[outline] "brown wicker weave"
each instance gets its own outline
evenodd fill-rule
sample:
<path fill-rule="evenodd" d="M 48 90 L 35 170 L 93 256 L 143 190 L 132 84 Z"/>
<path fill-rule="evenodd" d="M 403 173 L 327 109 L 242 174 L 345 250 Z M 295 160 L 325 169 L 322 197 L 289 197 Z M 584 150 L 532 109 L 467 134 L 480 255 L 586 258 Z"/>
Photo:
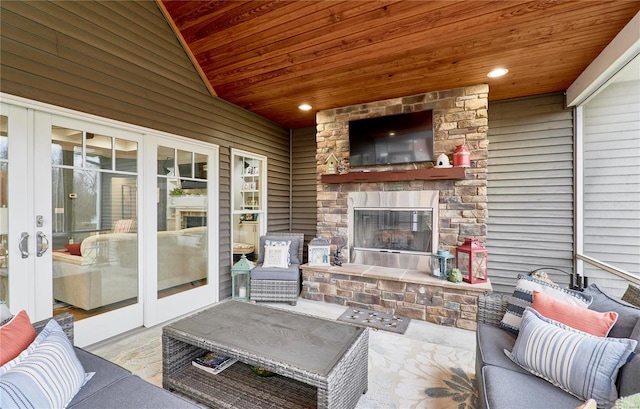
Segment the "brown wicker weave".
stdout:
<path fill-rule="evenodd" d="M 250 300 L 256 302 L 260 301 L 277 302 L 287 302 L 295 306 L 299 297 L 300 289 L 300 275 L 297 280 L 260 280 L 252 279 L 250 285 Z M 281 238 L 287 240 L 299 240 L 298 258 L 302 263 L 303 255 L 303 251 L 304 233 L 276 233 L 268 232 L 265 236 Z M 261 248 L 260 251 L 263 252 L 265 248 Z"/>
<path fill-rule="evenodd" d="M 629 284 L 627 289 L 622 297 L 622 300 L 631 304 L 635 306 L 640 307 L 640 288 L 637 287 L 631 284 Z"/>
<path fill-rule="evenodd" d="M 163 387 L 176 392 L 215 408 L 326 408 L 347 409 L 355 407 L 361 395 L 367 391 L 368 379 L 368 329 L 266 306 L 230 300 L 217 304 L 211 308 L 164 327 L 162 338 L 163 360 Z M 215 376 L 192 366 L 191 362 L 196 357 L 203 355 L 207 350 L 237 358 L 238 362 Z M 250 366 L 259 366 L 278 375 L 271 377 L 259 377 L 251 371 Z M 318 366 L 306 364 L 328 355 L 334 356 L 321 364 L 324 369 L 316 371 L 309 369 Z M 307 329 L 311 327 L 331 329 L 315 333 Z"/>

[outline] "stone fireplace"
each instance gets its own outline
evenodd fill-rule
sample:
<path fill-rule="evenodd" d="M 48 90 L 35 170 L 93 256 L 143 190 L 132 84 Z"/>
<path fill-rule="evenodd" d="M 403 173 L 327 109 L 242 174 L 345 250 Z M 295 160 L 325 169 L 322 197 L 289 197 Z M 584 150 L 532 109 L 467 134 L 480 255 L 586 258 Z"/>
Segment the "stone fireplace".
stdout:
<path fill-rule="evenodd" d="M 478 85 L 322 111 L 317 114 L 316 154 L 318 179 L 317 184 L 317 234 L 335 243 L 338 237 L 349 239 L 349 213 L 348 208 L 349 194 L 353 192 L 395 192 L 438 191 L 437 224 L 438 237 L 432 241 L 440 248 L 452 251 L 468 237 L 478 238 L 481 243 L 486 243 L 486 222 L 487 214 L 486 177 L 488 148 L 487 129 L 488 85 Z M 434 142 L 434 157 L 443 153 L 452 158 L 452 153 L 456 146 L 466 144 L 470 150 L 470 167 L 465 169 L 458 168 L 459 173 L 447 173 L 448 169 L 434 169 L 432 162 L 366 167 L 348 168 L 349 154 L 348 123 L 352 120 L 429 109 L 433 110 Z M 348 171 L 346 175 L 326 175 L 326 160 L 332 152 Z M 327 183 L 329 176 L 335 177 Z"/>
<path fill-rule="evenodd" d="M 332 251 L 338 244 L 350 243 L 341 253 L 351 263 L 338 267 L 303 267 L 303 297 L 395 313 L 446 325 L 475 329 L 478 295 L 491 289 L 491 285 L 456 284 L 430 277 L 427 255 L 441 248 L 452 252 L 469 237 L 477 238 L 481 244 L 486 244 L 488 128 L 488 84 L 471 86 L 321 111 L 316 115 L 317 207 L 317 234 L 333 243 Z M 470 151 L 470 168 L 436 169 L 433 162 L 412 163 L 349 168 L 349 120 L 426 110 L 433 110 L 434 158 L 444 153 L 452 160 L 452 153 L 458 145 L 466 144 Z M 372 193 L 376 195 L 385 192 L 409 193 L 410 199 L 403 199 L 397 211 L 371 215 L 366 205 L 362 217 L 374 218 L 380 229 L 374 234 L 372 227 L 368 234 L 370 242 L 356 242 L 351 222 L 357 217 L 349 205 L 353 197 Z M 435 192 L 430 243 L 426 244 L 425 235 L 413 231 L 428 218 L 411 207 L 419 201 L 410 194 L 424 191 Z M 332 153 L 337 159 L 340 174 L 327 174 L 326 163 Z M 397 220 L 397 227 L 392 227 L 382 220 L 386 217 Z"/>

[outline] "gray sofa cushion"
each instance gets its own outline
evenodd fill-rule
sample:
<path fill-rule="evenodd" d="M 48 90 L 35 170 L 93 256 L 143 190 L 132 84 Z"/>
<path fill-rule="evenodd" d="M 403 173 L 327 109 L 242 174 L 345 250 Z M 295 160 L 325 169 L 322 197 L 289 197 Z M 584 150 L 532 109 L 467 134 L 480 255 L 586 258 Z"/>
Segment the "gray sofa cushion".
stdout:
<path fill-rule="evenodd" d="M 489 365 L 482 368 L 482 376 L 484 380 L 483 389 L 480 393 L 483 398 L 483 407 L 490 409 L 542 409 L 562 409 L 575 408 L 585 402 L 556 387 L 543 379 L 527 374 L 516 372 L 495 366 Z"/>
<path fill-rule="evenodd" d="M 98 391 L 89 398 L 85 400 L 73 407 L 79 409 L 111 409 L 115 408 L 156 409 L 164 408 L 179 409 L 196 409 L 201 407 L 165 390 L 147 382 L 136 376 L 131 376 L 120 380 Z"/>
<path fill-rule="evenodd" d="M 275 280 L 294 281 L 299 279 L 300 273 L 299 268 L 299 264 L 292 264 L 287 269 L 279 268 L 268 268 L 262 267 L 262 264 L 257 265 L 256 267 L 252 269 L 250 275 L 252 280 Z"/>
<path fill-rule="evenodd" d="M 592 296 L 593 300 L 591 304 L 588 308 L 595 311 L 602 312 L 614 311 L 618 313 L 619 317 L 616 323 L 611 330 L 608 336 L 614 338 L 629 338 L 634 328 L 640 319 L 640 309 L 630 304 L 610 296 L 603 291 L 595 284 L 590 284 L 584 291 L 584 293 Z"/>
<path fill-rule="evenodd" d="M 638 345 L 635 350 L 636 355 L 620 369 L 618 378 L 619 384 L 618 384 L 620 395 L 621 397 L 630 395 L 640 393 L 640 319 L 629 337 L 638 341 Z"/>
<path fill-rule="evenodd" d="M 84 367 L 86 372 L 95 372 L 94 376 L 82 387 L 69 404 L 69 408 L 74 407 L 104 388 L 120 380 L 131 376 L 131 372 L 98 356 L 79 348 L 74 348 L 77 357 Z"/>
<path fill-rule="evenodd" d="M 505 355 L 504 350 L 512 351 L 516 339 L 516 335 L 493 325 L 482 323 L 478 323 L 477 332 L 477 351 L 479 359 L 482 363 L 481 366 L 492 365 L 522 373 L 528 373 L 527 371 L 516 364 Z M 476 368 L 479 370 L 482 368 Z"/>

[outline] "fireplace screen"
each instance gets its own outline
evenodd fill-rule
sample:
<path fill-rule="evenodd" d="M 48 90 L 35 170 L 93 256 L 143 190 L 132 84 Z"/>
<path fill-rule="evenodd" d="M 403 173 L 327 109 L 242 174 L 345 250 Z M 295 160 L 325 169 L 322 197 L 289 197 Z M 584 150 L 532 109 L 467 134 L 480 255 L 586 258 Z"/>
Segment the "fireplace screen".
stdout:
<path fill-rule="evenodd" d="M 354 247 L 362 249 L 383 250 L 395 252 L 413 252 L 428 253 L 432 252 L 431 242 L 433 213 L 432 209 L 409 210 L 395 209 L 354 209 Z"/>

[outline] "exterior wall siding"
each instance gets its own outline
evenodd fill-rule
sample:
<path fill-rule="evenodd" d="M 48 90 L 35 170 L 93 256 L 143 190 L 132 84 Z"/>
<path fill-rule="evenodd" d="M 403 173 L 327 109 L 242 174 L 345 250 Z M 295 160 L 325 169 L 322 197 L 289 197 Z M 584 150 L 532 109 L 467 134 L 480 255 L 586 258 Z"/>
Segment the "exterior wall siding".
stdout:
<path fill-rule="evenodd" d="M 573 272 L 574 238 L 574 147 L 573 110 L 565 108 L 562 93 L 514 100 L 489 103 L 489 123 L 488 196 L 487 247 L 489 251 L 489 275 L 495 291 L 511 292 L 519 274 L 541 267 L 556 267 L 568 273 Z M 560 273 L 554 275 L 550 269 L 551 278 L 558 283 L 568 284 L 568 277 Z"/>
<path fill-rule="evenodd" d="M 292 231 L 299 232 L 303 232 L 305 236 L 305 244 L 316 236 L 317 232 L 316 224 L 318 211 L 316 197 L 317 193 L 316 182 L 317 175 L 316 162 L 316 129 L 312 127 L 293 130 L 292 139 L 292 216 L 291 221 L 292 227 Z M 307 259 L 307 247 L 305 246 L 305 253 L 304 258 Z"/>
<path fill-rule="evenodd" d="M 267 155 L 269 177 L 268 194 L 269 230 L 277 231 L 288 228 L 290 195 L 289 130 L 211 95 L 155 2 L 150 1 L 84 2 L 63 2 L 43 1 L 31 2 L 1 1 L 0 23 L 2 27 L 0 50 L 2 79 L 0 86 L 2 92 L 46 103 L 219 145 L 220 149 L 220 244 L 219 254 L 220 297 L 225 298 L 231 295 L 230 193 L 230 148 L 236 148 Z"/>

